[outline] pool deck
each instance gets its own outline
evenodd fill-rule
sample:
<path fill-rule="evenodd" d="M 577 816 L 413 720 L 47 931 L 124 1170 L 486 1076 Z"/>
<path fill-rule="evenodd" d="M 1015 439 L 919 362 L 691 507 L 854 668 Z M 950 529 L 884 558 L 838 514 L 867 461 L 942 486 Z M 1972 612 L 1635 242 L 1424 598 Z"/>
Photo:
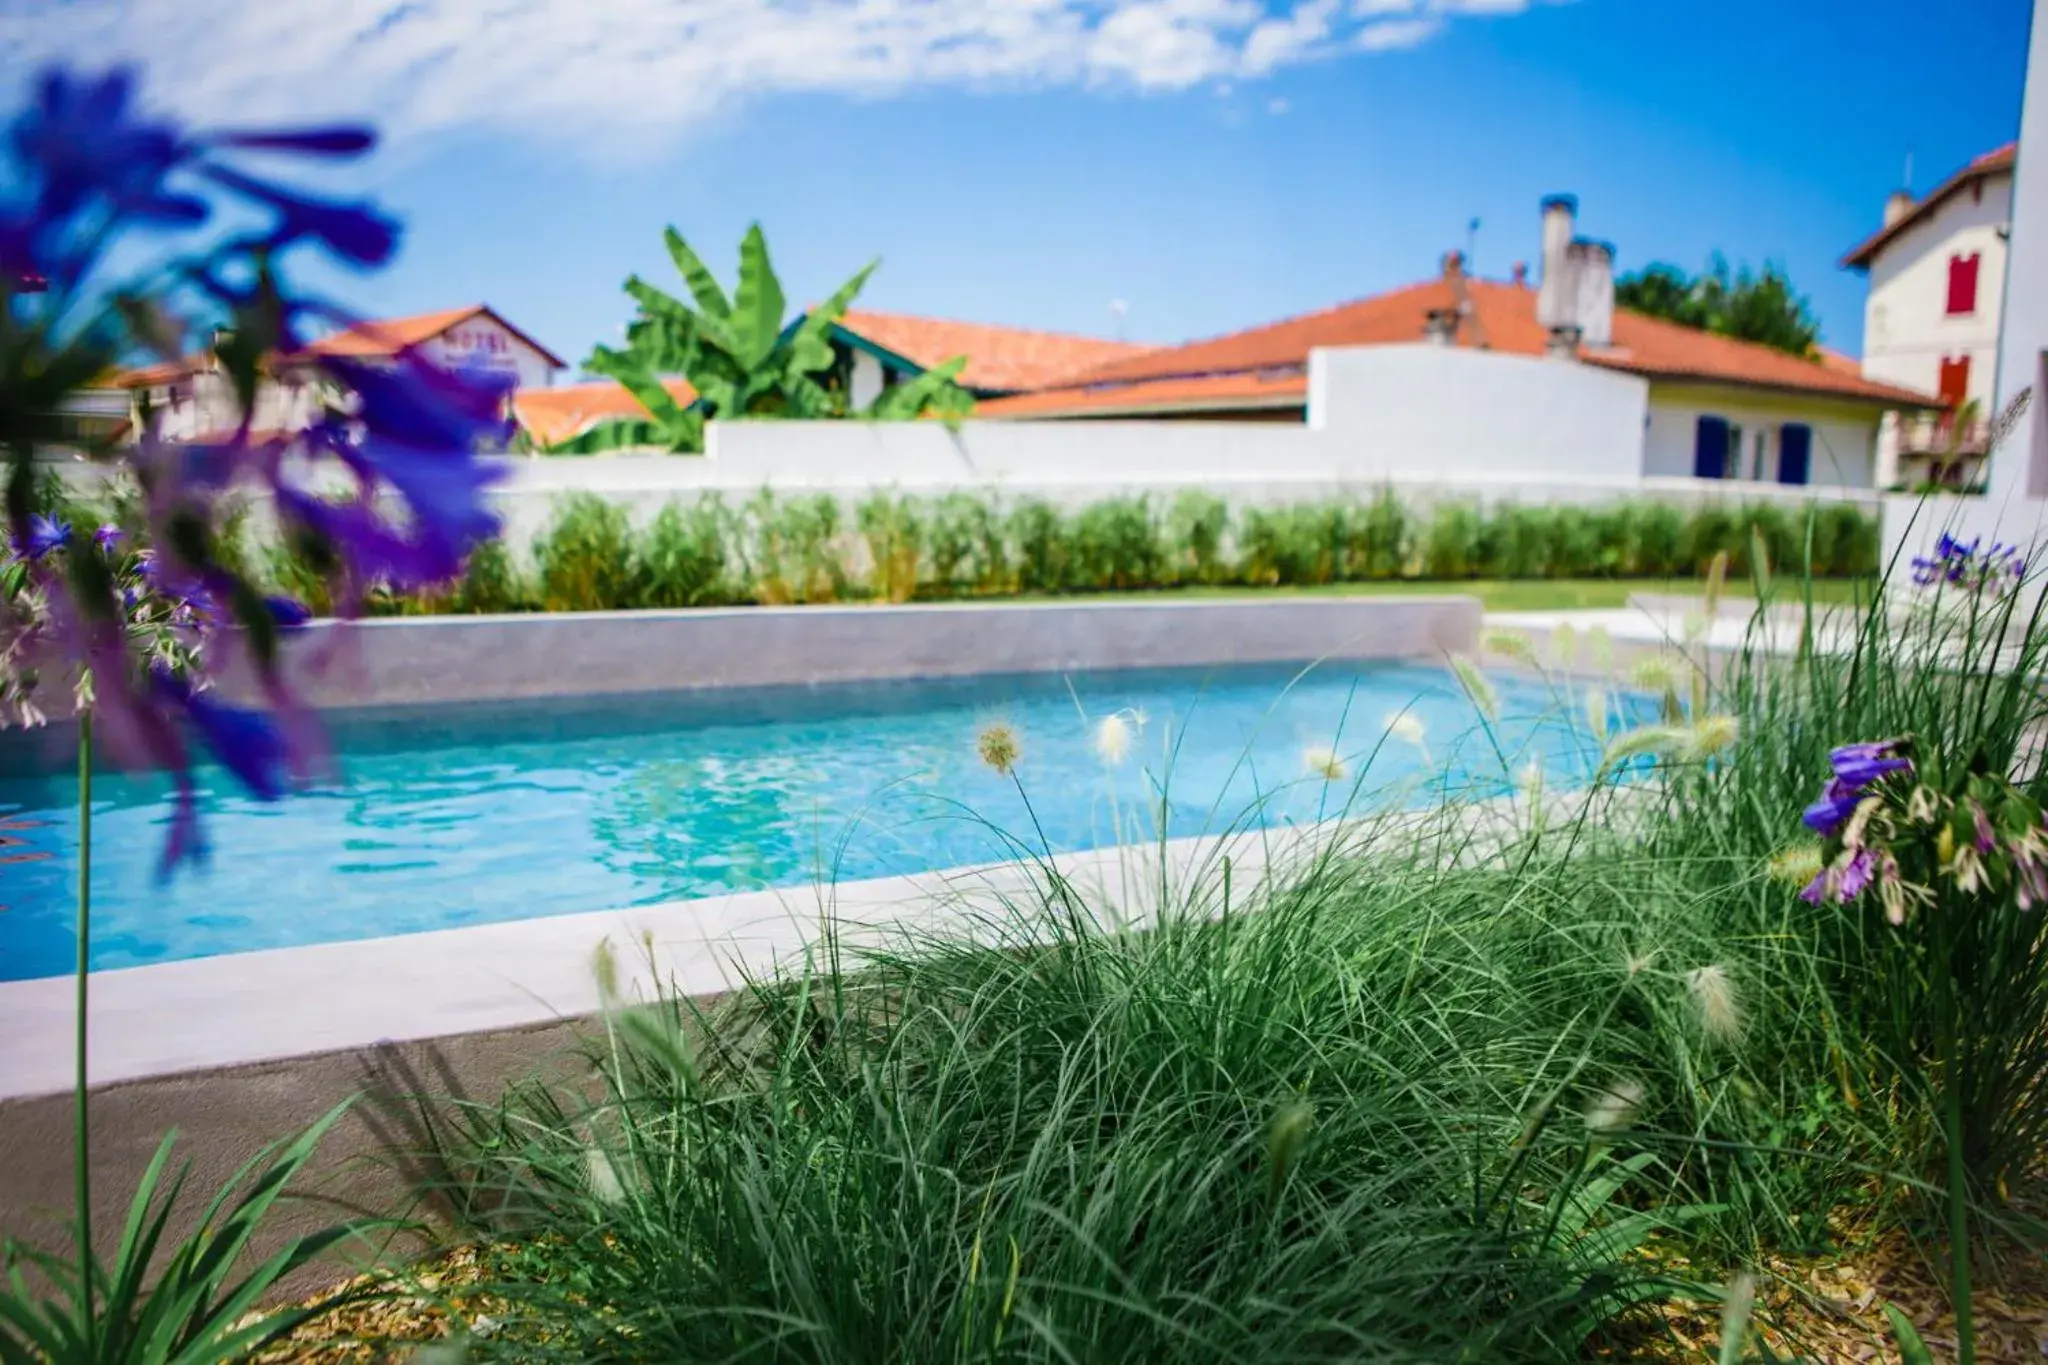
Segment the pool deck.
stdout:
<path fill-rule="evenodd" d="M 1755 601 L 1733 597 L 1722 601 L 1714 617 L 1707 618 L 1699 598 L 1637 595 L 1626 608 L 1488 613 L 1485 625 L 1523 630 L 1546 646 L 1565 628 L 1576 635 L 1581 650 L 1595 631 L 1604 632 L 1614 647 L 1616 659 L 1624 663 L 1643 654 L 1681 651 L 1698 655 L 1730 655 L 1752 646 L 1763 653 L 1790 653 L 1798 647 L 1805 624 L 1797 608 L 1780 608 L 1758 624 Z M 1820 613 L 1814 623 L 1816 644 L 1823 649 L 1848 645 L 1855 637 L 1851 618 L 1839 609 Z"/>

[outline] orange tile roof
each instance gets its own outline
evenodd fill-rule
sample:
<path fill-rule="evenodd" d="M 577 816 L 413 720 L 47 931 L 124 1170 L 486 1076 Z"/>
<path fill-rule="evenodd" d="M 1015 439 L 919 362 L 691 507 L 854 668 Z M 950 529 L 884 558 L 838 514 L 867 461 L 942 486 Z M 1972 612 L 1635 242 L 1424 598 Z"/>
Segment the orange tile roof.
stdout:
<path fill-rule="evenodd" d="M 622 384 L 607 380 L 549 388 L 521 388 L 512 395 L 513 414 L 520 425 L 537 442 L 547 447 L 572 438 L 600 423 L 611 419 L 646 420 L 652 415 Z M 664 380 L 664 387 L 682 405 L 695 401 L 696 392 L 685 379 Z"/>
<path fill-rule="evenodd" d="M 1000 419 L 1045 416 L 1142 417 L 1160 414 L 1298 407 L 1306 400 L 1306 377 L 1300 370 L 1290 367 L 1283 371 L 1166 377 L 1079 388 L 1054 388 L 979 401 L 974 416 Z"/>
<path fill-rule="evenodd" d="M 1077 335 L 850 309 L 842 318 L 841 327 L 883 350 L 928 369 L 964 354 L 968 362 L 959 379 L 964 387 L 983 392 L 1013 392 L 1044 387 L 1076 372 L 1153 349 L 1144 345 Z"/>
<path fill-rule="evenodd" d="M 1226 398 L 1249 397 L 1274 407 L 1287 392 L 1306 402 L 1305 360 L 1311 348 L 1421 342 L 1428 313 L 1453 307 L 1451 284 L 1439 279 L 1230 335 L 1158 350 L 1083 372 L 1041 392 L 981 403 L 976 415 L 988 417 L 1175 411 L 1192 395 L 1204 399 L 1203 406 L 1227 406 Z M 1612 347 L 1581 351 L 1586 363 L 1650 377 L 1763 388 L 1897 406 L 1937 407 L 1932 396 L 1866 379 L 1839 367 L 1617 309 Z M 1547 350 L 1547 331 L 1536 321 L 1534 289 L 1473 279 L 1464 282 L 1472 310 L 1458 341 L 1508 353 L 1539 356 Z M 1236 388 L 1214 383 L 1224 377 L 1258 383 Z M 1165 380 L 1208 385 L 1184 391 Z"/>
<path fill-rule="evenodd" d="M 357 358 L 390 356 L 406 346 L 418 346 L 474 318 L 484 315 L 520 339 L 555 367 L 566 368 L 565 362 L 483 303 L 394 319 L 366 320 L 309 343 L 297 355 L 313 357 Z M 209 352 L 197 352 L 175 360 L 164 361 L 113 374 L 106 382 L 109 387 L 134 388 L 164 383 L 207 370 L 213 361 Z"/>
<path fill-rule="evenodd" d="M 1907 229 L 1931 214 L 1944 202 L 1967 186 L 1985 177 L 2013 171 L 2016 160 L 2016 143 L 2008 143 L 1978 156 L 1931 191 L 1896 221 L 1879 229 L 1843 257 L 1840 264 L 1846 268 L 1867 268 L 1883 247 Z"/>
<path fill-rule="evenodd" d="M 1835 350 L 1824 345 L 1816 347 L 1816 358 L 1821 365 L 1840 373 L 1860 376 L 1862 372 L 1860 359 Z"/>
<path fill-rule="evenodd" d="M 483 303 L 394 319 L 365 320 L 305 346 L 304 355 L 352 358 L 390 356 L 404 347 L 420 345 L 480 316 L 487 317 L 517 337 L 558 368 L 566 363 Z"/>

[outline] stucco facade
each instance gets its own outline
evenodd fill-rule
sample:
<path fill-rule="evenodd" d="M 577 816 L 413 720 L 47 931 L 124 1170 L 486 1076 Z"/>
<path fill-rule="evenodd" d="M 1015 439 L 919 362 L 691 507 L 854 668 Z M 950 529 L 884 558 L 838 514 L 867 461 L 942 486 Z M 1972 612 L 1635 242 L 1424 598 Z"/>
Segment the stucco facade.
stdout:
<path fill-rule="evenodd" d="M 1881 410 L 1869 404 L 1842 402 L 1727 386 L 1658 382 L 1650 384 L 1642 454 L 1642 476 L 1653 478 L 1695 476 L 1699 468 L 1702 419 L 1720 419 L 1729 437 L 1729 455 L 1722 477 L 1729 481 L 1775 483 L 1792 481 L 1814 486 L 1869 488 L 1878 486 L 1877 458 Z M 1787 428 L 1805 428 L 1808 453 L 1806 478 L 1794 481 L 1783 457 L 1788 446 Z"/>
<path fill-rule="evenodd" d="M 1879 477 L 1886 485 L 1933 479 L 1971 486 L 1981 477 L 1984 421 L 1993 410 L 2014 184 L 2009 149 L 2001 149 L 1976 159 L 1918 202 L 1897 194 L 1887 208 L 1885 226 L 1847 259 L 1869 273 L 1862 371 L 1867 377 L 1938 395 L 1949 403 L 1952 415 L 1888 420 L 1879 443 Z M 1962 413 L 1966 404 L 1975 404 L 1974 419 Z"/>
<path fill-rule="evenodd" d="M 1975 189 L 1950 196 L 1925 219 L 1905 228 L 1871 263 L 1866 304 L 1864 374 L 1931 393 L 1940 392 L 1942 360 L 1967 355 L 1971 361 L 1967 396 L 1988 405 L 1993 391 L 2007 249 L 2005 234 L 2011 219 L 2013 181 L 2009 173 L 1978 179 Z M 1948 308 L 1951 261 L 1974 256 L 1978 262 L 1973 308 L 1953 313 Z"/>

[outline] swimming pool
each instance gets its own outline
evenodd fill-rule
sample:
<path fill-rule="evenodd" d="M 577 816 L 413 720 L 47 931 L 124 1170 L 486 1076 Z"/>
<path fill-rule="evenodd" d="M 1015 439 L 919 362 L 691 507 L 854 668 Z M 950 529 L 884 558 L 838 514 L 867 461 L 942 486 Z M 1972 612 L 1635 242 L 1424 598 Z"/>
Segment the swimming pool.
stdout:
<path fill-rule="evenodd" d="M 408 708 L 334 715 L 331 730 L 340 769 L 333 783 L 273 805 L 250 799 L 216 770 L 199 774 L 211 861 L 161 882 L 155 873 L 170 809 L 161 775 L 108 774 L 94 778 L 94 968 L 105 968 L 631 906 L 731 891 L 900 874 L 1145 838 L 1317 820 L 1385 803 L 1506 792 L 1533 757 L 1554 787 L 1586 779 L 1596 750 L 1577 709 L 1534 680 L 1498 679 L 1501 723 L 1489 739 L 1472 704 L 1442 668 L 1404 664 L 1340 664 L 1038 675 Z M 0 781 L 0 981 L 63 974 L 73 964 L 76 778 Z M 1013 782 L 977 760 L 977 734 L 996 721 L 1011 726 L 1022 747 Z M 1130 727 L 1129 754 L 1113 765 L 1092 741 L 1097 723 L 1115 713 Z M 1389 716 L 1406 711 L 1423 724 L 1422 744 L 1384 735 Z M 1340 780 L 1319 773 L 1318 749 L 1341 756 Z"/>

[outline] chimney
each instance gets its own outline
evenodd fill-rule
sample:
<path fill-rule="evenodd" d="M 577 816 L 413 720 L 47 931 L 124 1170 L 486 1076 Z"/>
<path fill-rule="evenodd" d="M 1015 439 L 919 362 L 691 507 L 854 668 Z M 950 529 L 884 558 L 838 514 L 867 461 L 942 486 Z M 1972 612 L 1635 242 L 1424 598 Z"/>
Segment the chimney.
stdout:
<path fill-rule="evenodd" d="M 1425 337 L 1432 345 L 1447 346 L 1453 345 L 1461 318 L 1459 310 L 1455 308 L 1430 309 L 1425 316 Z"/>
<path fill-rule="evenodd" d="M 1577 293 L 1574 315 L 1584 345 L 1595 348 L 1606 348 L 1612 345 L 1612 328 L 1615 290 L 1613 265 L 1614 249 L 1610 243 L 1580 240 L 1572 243 L 1572 253 L 1577 263 L 1575 274 Z"/>
<path fill-rule="evenodd" d="M 1883 226 L 1889 228 L 1907 216 L 1915 208 L 1916 201 L 1909 191 L 1902 189 L 1893 192 L 1885 201 L 1883 216 Z"/>
<path fill-rule="evenodd" d="M 1513 264 L 1512 271 L 1512 283 L 1519 288 L 1526 288 L 1528 275 L 1528 264 L 1523 261 L 1518 261 Z"/>
<path fill-rule="evenodd" d="M 1542 201 L 1542 272 L 1537 309 L 1538 322 L 1547 328 L 1576 324 L 1575 308 L 1578 292 L 1570 250 L 1575 232 L 1577 201 L 1570 195 L 1553 195 Z"/>
<path fill-rule="evenodd" d="M 1464 263 L 1463 254 L 1457 250 L 1450 250 L 1441 257 L 1441 274 L 1447 281 L 1463 275 Z"/>
<path fill-rule="evenodd" d="M 1560 325 L 1549 327 L 1546 354 L 1551 358 L 1565 360 L 1576 360 L 1581 339 L 1581 329 L 1574 325 Z"/>

